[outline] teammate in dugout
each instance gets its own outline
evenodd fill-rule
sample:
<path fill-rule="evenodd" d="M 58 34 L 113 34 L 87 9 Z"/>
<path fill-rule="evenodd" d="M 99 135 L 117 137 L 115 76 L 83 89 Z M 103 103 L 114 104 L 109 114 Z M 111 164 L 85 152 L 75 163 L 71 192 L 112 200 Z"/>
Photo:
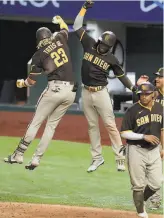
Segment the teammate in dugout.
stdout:
<path fill-rule="evenodd" d="M 158 71 L 153 74 L 156 76 L 154 83 L 155 81 L 156 90 L 155 97 L 155 101 L 161 103 L 161 104 L 164 108 L 164 69 L 162 66 Z M 143 75 L 138 79 L 137 84 L 138 85 L 142 84 L 144 82 L 149 81 L 149 77 L 147 75 Z"/>
<path fill-rule="evenodd" d="M 24 167 L 27 169 L 32 170 L 40 164 L 40 160 L 47 148 L 54 134 L 56 128 L 61 119 L 71 105 L 74 101 L 76 88 L 74 85 L 74 81 L 71 61 L 70 54 L 67 41 L 68 41 L 68 27 L 60 16 L 56 16 L 52 19 L 52 23 L 60 25 L 60 32 L 52 34 L 48 28 L 44 27 L 38 29 L 36 33 L 37 45 L 37 50 L 32 58 L 31 69 L 29 76 L 26 80 L 22 79 L 17 81 L 17 87 L 20 88 L 33 86 L 36 82 L 38 76 L 43 73 L 47 75 L 48 81 L 48 85 L 41 95 L 39 99 L 37 104 L 36 111 L 32 120 L 28 127 L 26 132 L 13 154 L 4 159 L 4 161 L 11 164 L 16 163 L 23 164 L 23 156 L 28 147 L 35 137 L 39 128 L 45 119 L 47 119 L 47 123 L 42 137 L 37 148 L 35 153 L 31 161 Z"/>
<path fill-rule="evenodd" d="M 145 209 L 144 204 L 154 193 L 160 189 L 161 185 L 162 168 L 161 157 L 164 153 L 164 142 L 163 119 L 163 108 L 161 104 L 154 101 L 155 87 L 149 82 L 144 82 L 143 84 L 139 85 L 137 93 L 139 97 L 139 101 L 127 110 L 123 119 L 121 130 L 121 136 L 127 140 L 127 159 L 130 178 L 132 186 L 134 203 L 139 217 L 148 218 L 148 214 L 147 214 Z M 160 142 L 162 146 L 161 156 L 160 157 L 159 146 Z"/>
<path fill-rule="evenodd" d="M 156 77 L 154 82 L 155 82 L 156 89 L 155 94 L 155 101 L 158 102 L 164 107 L 164 68 L 160 68 L 157 72 L 154 73 Z M 155 194 L 150 197 L 150 203 L 149 208 L 153 210 L 155 210 L 159 208 L 160 206 L 162 201 L 161 196 L 161 190 L 160 190 L 155 193 Z M 140 85 L 145 82 L 149 80 L 149 77 L 147 75 L 143 75 L 138 79 L 137 84 L 138 85 Z M 135 100 L 137 101 L 138 100 L 135 96 Z M 161 145 L 160 148 L 161 150 Z"/>
<path fill-rule="evenodd" d="M 110 97 L 106 87 L 108 83 L 107 78 L 111 67 L 115 74 L 122 83 L 131 90 L 135 91 L 135 88 L 130 81 L 126 76 L 121 67 L 117 59 L 109 50 L 114 46 L 116 41 L 116 37 L 114 33 L 110 31 L 104 32 L 99 38 L 97 42 L 86 33 L 82 26 L 83 24 L 83 20 L 87 10 L 93 6 L 94 2 L 89 0 L 84 3 L 81 9 L 74 22 L 74 29 L 79 39 L 82 44 L 84 51 L 84 57 L 83 57 L 81 73 L 83 86 L 82 93 L 82 97 L 83 109 L 88 122 L 89 128 L 89 135 L 91 144 L 91 148 L 92 162 L 87 172 L 91 172 L 95 171 L 98 167 L 104 163 L 104 160 L 102 156 L 102 151 L 100 134 L 99 127 L 99 115 L 100 115 L 104 123 L 111 141 L 114 152 L 116 156 L 117 168 L 118 171 L 125 171 L 125 157 L 119 151 L 122 144 L 121 138 L 116 126 L 115 119 L 112 106 Z"/>

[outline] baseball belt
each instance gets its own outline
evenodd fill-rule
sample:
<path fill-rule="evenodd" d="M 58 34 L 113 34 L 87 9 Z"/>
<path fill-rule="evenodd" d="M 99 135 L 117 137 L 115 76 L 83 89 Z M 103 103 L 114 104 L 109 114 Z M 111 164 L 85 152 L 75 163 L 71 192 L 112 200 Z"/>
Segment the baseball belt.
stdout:
<path fill-rule="evenodd" d="M 52 82 L 56 84 L 70 85 L 74 85 L 74 82 L 72 81 L 63 81 L 57 80 L 53 80 L 48 82 L 52 83 Z"/>
<path fill-rule="evenodd" d="M 84 85 L 84 88 L 90 91 L 91 92 L 96 92 L 101 90 L 106 87 L 104 86 L 98 86 L 94 87 L 92 86 L 88 86 Z"/>

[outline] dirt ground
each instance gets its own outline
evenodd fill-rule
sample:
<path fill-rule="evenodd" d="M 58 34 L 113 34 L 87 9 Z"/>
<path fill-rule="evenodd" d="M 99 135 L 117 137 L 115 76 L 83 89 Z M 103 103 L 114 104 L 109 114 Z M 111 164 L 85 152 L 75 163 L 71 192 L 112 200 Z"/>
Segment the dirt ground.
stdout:
<path fill-rule="evenodd" d="M 58 140 L 71 141 L 76 142 L 89 143 L 88 128 L 87 122 L 85 117 L 82 115 L 72 115 L 66 114 L 62 119 L 57 128 L 54 137 L 52 138 Z M 3 136 L 13 136 L 22 137 L 25 133 L 28 125 L 32 118 L 34 113 L 30 112 L 10 112 L 0 111 L 0 135 Z M 105 128 L 101 120 L 100 121 L 100 128 L 102 145 L 110 145 L 110 142 L 109 137 Z M 44 123 L 39 130 L 36 138 L 40 138 L 42 134 L 44 129 L 45 123 Z M 116 122 L 118 129 L 120 129 L 122 118 L 116 118 Z"/>
<path fill-rule="evenodd" d="M 6 202 L 8 203 L 0 203 L 0 218 L 136 218 L 138 217 L 135 212 L 124 211 L 105 209 L 92 208 L 84 207 L 66 206 L 56 205 L 34 204 L 20 203 L 12 203 Z M 158 215 L 154 214 L 155 215 L 150 215 L 149 218 L 162 218 L 162 215 Z"/>

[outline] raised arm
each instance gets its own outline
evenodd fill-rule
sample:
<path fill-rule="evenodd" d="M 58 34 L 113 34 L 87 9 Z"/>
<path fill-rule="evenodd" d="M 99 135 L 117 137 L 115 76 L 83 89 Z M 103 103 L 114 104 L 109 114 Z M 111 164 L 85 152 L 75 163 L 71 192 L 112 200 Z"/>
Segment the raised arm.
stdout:
<path fill-rule="evenodd" d="M 64 39 L 68 39 L 68 27 L 64 20 L 63 21 L 62 17 L 58 16 L 54 16 L 52 20 L 52 23 L 57 24 L 59 24 L 60 28 L 60 32 L 54 33 L 53 36 L 56 37 L 56 35 L 60 34 L 66 38 Z"/>
<path fill-rule="evenodd" d="M 90 0 L 86 0 L 86 1 L 83 5 L 80 11 L 75 19 L 73 27 L 75 31 L 79 30 L 81 27 L 82 29 L 84 17 L 86 13 L 87 10 L 93 6 L 94 2 Z"/>
<path fill-rule="evenodd" d="M 84 30 L 83 25 L 84 16 L 85 16 L 87 10 L 93 6 L 94 2 L 90 0 L 87 0 L 83 5 L 80 11 L 75 19 L 73 27 L 77 36 L 81 42 L 83 46 L 84 49 L 89 47 L 92 42 L 94 45 L 95 41 L 95 40 L 87 34 L 88 33 Z"/>

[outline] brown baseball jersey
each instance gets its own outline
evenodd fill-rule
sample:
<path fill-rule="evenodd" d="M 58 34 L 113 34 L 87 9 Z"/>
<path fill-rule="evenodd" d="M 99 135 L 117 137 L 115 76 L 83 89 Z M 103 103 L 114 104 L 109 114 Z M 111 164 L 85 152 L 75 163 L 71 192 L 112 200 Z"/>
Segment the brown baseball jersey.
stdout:
<path fill-rule="evenodd" d="M 52 39 L 48 39 L 42 40 L 42 44 L 41 45 L 32 57 L 31 70 L 29 77 L 30 78 L 34 80 L 36 79 L 36 76 L 42 73 L 46 75 L 47 75 L 48 81 L 54 80 L 69 81 L 73 81 L 72 63 L 70 54 L 67 42 L 67 34 L 68 34 L 65 29 L 64 31 L 60 31 L 55 37 L 52 41 Z"/>
<path fill-rule="evenodd" d="M 82 64 L 82 68 L 81 72 L 82 76 L 82 81 L 84 85 L 91 86 L 106 86 L 108 83 L 107 78 L 110 69 L 113 69 L 114 73 L 118 74 L 118 76 L 120 76 L 124 75 L 124 73 L 117 59 L 113 54 L 109 52 L 103 55 L 97 52 L 97 48 L 96 41 L 88 35 L 84 29 L 80 27 L 80 29 L 76 31 L 76 33 L 82 44 L 84 50 L 84 54 Z"/>
<path fill-rule="evenodd" d="M 159 89 L 158 91 L 158 95 L 155 100 L 155 101 L 159 103 L 164 107 L 164 96 L 160 91 Z"/>
<path fill-rule="evenodd" d="M 121 132 L 126 131 L 132 131 L 135 133 L 150 135 L 155 135 L 156 137 L 160 139 L 161 129 L 163 129 L 163 108 L 161 104 L 157 102 L 154 102 L 154 104 L 151 110 L 148 108 L 144 106 L 139 102 L 137 102 L 131 107 L 127 110 L 123 119 L 121 130 Z M 152 149 L 153 148 L 157 146 L 143 140 L 127 140 L 127 143 L 130 144 L 135 145 L 139 145 L 144 148 Z"/>

